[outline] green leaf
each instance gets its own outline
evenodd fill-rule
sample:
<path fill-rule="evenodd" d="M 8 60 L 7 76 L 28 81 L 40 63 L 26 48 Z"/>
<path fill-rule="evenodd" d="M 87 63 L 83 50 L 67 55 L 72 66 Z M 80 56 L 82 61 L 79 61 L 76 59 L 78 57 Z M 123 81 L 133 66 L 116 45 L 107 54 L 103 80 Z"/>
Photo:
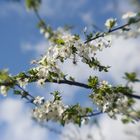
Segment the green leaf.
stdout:
<path fill-rule="evenodd" d="M 136 21 L 136 18 L 130 18 L 128 22 L 128 24 L 131 24 L 136 23 L 137 19 Z"/>
<path fill-rule="evenodd" d="M 19 78 L 25 78 L 26 76 L 27 75 L 23 72 L 21 72 L 16 76 Z"/>
<path fill-rule="evenodd" d="M 93 111 L 93 109 L 91 108 L 86 108 L 86 113 L 92 113 Z"/>
<path fill-rule="evenodd" d="M 86 40 L 90 40 L 93 36 L 93 34 L 91 33 L 86 36 Z"/>
<path fill-rule="evenodd" d="M 90 68 L 98 69 L 100 71 L 98 72 L 105 71 L 103 72 L 108 72 L 108 68 L 109 70 L 110 66 L 105 66 L 101 65 L 99 60 L 97 60 L 97 58 L 92 57 L 90 60 L 85 58 L 85 63 L 89 65 Z"/>
<path fill-rule="evenodd" d="M 125 124 L 129 124 L 127 123 L 132 122 L 132 119 L 126 116 L 124 116 L 126 117 L 121 119 L 121 121 Z"/>
<path fill-rule="evenodd" d="M 80 36 L 76 34 L 75 33 L 74 38 L 76 41 L 80 39 Z"/>
<path fill-rule="evenodd" d="M 14 94 L 17 95 L 21 95 L 21 91 L 19 90 L 14 90 Z"/>
<path fill-rule="evenodd" d="M 81 125 L 81 117 L 76 117 L 75 123 L 79 125 L 80 128 Z"/>
<path fill-rule="evenodd" d="M 92 77 L 91 75 L 88 80 L 88 86 L 93 87 L 91 88 L 96 88 L 97 85 L 99 81 L 98 82 L 98 77 L 96 76 Z"/>
<path fill-rule="evenodd" d="M 140 81 L 137 77 L 137 76 L 135 72 L 129 73 L 126 72 L 125 75 L 124 79 L 125 79 L 130 82 L 135 82 Z"/>
<path fill-rule="evenodd" d="M 55 43 L 59 45 L 64 45 L 65 43 L 63 39 L 59 38 L 58 40 L 58 38 L 54 40 Z"/>
<path fill-rule="evenodd" d="M 39 72 L 35 69 L 31 69 L 27 72 L 31 75 L 35 75 Z"/>
<path fill-rule="evenodd" d="M 59 91 L 55 91 L 51 93 L 50 94 L 54 96 L 54 101 L 59 100 L 61 100 L 60 92 Z"/>
<path fill-rule="evenodd" d="M 39 7 L 41 3 L 41 0 L 26 0 L 25 3 L 27 8 L 29 9 L 33 9 L 37 10 Z"/>
<path fill-rule="evenodd" d="M 10 79 L 9 75 L 8 70 L 4 69 L 5 70 L 0 70 L 0 82 L 5 82 L 10 80 Z"/>

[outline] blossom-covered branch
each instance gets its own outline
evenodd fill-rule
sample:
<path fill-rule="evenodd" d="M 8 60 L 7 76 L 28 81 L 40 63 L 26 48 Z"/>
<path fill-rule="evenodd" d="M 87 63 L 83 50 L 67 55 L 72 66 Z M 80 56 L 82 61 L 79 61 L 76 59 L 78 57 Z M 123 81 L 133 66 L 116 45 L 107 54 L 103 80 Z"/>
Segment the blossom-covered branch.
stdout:
<path fill-rule="evenodd" d="M 128 28 L 129 26 L 137 23 L 140 22 L 140 18 L 136 19 L 135 18 L 131 18 L 128 23 L 125 24 L 115 28 L 111 29 L 106 32 L 100 33 L 95 36 L 96 37 L 91 37 L 91 38 L 85 41 L 85 44 L 89 42 L 97 39 L 101 37 L 103 37 L 109 34 L 110 33 L 120 30 L 127 31 L 130 29 Z"/>
<path fill-rule="evenodd" d="M 128 26 L 136 24 L 140 21 L 140 14 L 130 13 L 123 18 L 128 18 L 128 22 L 124 25 L 115 28 L 117 25 L 117 20 L 112 18 L 108 19 L 105 23 L 106 29 L 107 27 L 107 32 L 96 33 L 95 35 L 92 33 L 87 34 L 86 31 L 85 36 L 87 41 L 83 41 L 79 34 L 73 34 L 68 30 L 64 28 L 58 28 L 57 30 L 53 30 L 48 24 L 46 24 L 39 14 L 38 9 L 39 5 L 41 4 L 41 0 L 26 0 L 27 8 L 34 10 L 35 14 L 39 21 L 38 25 L 41 33 L 48 39 L 48 48 L 46 52 L 37 60 L 33 60 L 32 63 L 34 66 L 26 72 L 21 72 L 18 74 L 13 76 L 5 70 L 0 70 L 0 91 L 5 97 L 10 89 L 13 89 L 14 94 L 19 95 L 35 105 L 34 109 L 32 111 L 33 118 L 39 121 L 51 121 L 58 122 L 63 125 L 70 123 L 74 123 L 80 125 L 87 122 L 90 117 L 98 115 L 102 113 L 106 113 L 112 118 L 116 119 L 118 115 L 121 115 L 122 120 L 124 123 L 128 122 L 132 122 L 140 120 L 140 111 L 133 108 L 135 104 L 135 99 L 140 99 L 140 96 L 133 94 L 135 93 L 133 87 L 128 83 L 135 83 L 140 81 L 137 77 L 136 73 L 125 73 L 126 84 L 122 85 L 118 85 L 114 86 L 104 80 L 100 80 L 97 76 L 90 75 L 87 79 L 87 83 L 77 82 L 71 75 L 65 74 L 59 65 L 63 63 L 68 60 L 72 60 L 72 63 L 78 66 L 79 62 L 81 62 L 88 66 L 88 68 L 99 72 L 108 72 L 110 67 L 102 64 L 97 57 L 97 53 L 108 47 L 111 47 L 110 33 L 114 32 L 118 30 L 129 31 Z M 94 107 L 92 106 L 87 107 L 83 107 L 78 103 L 71 105 L 67 105 L 63 103 L 61 94 L 58 90 L 50 94 L 54 97 L 50 100 L 45 100 L 45 98 L 40 96 L 34 97 L 26 91 L 26 85 L 36 82 L 41 86 L 48 82 L 52 83 L 65 84 L 90 89 L 87 93 L 89 101 L 93 103 Z"/>

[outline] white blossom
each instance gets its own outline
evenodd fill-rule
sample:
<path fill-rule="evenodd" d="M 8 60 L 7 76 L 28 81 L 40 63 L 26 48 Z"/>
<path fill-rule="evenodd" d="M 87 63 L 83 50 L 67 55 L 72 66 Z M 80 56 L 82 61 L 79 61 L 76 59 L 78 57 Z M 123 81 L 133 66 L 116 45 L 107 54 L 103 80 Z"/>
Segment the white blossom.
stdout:
<path fill-rule="evenodd" d="M 33 110 L 33 117 L 37 119 L 38 120 L 43 121 L 47 121 L 45 120 L 50 121 L 48 120 L 56 121 L 60 121 L 62 119 L 62 115 L 66 109 L 68 107 L 66 106 L 60 101 L 56 100 L 55 102 L 51 101 L 49 101 L 43 102 L 45 103 L 37 107 Z"/>
<path fill-rule="evenodd" d="M 45 100 L 44 101 L 44 97 L 37 96 L 34 100 L 33 103 L 35 104 L 39 104 L 39 105 L 43 104 Z"/>
<path fill-rule="evenodd" d="M 47 33 L 46 31 L 44 34 L 44 37 L 48 39 L 49 35 L 48 31 Z"/>
<path fill-rule="evenodd" d="M 122 19 L 124 19 L 133 18 L 137 16 L 137 13 L 133 12 L 129 12 L 125 13 L 122 17 Z"/>
<path fill-rule="evenodd" d="M 8 90 L 6 86 L 0 86 L 0 92 L 3 96 L 7 96 L 7 90 Z"/>
<path fill-rule="evenodd" d="M 30 79 L 26 78 L 21 79 L 23 78 L 18 78 L 16 79 L 18 83 L 21 87 L 25 88 L 29 81 L 29 80 Z"/>
<path fill-rule="evenodd" d="M 110 88 L 112 87 L 112 85 L 108 83 L 109 82 L 104 80 L 100 82 L 99 85 L 100 88 L 103 88 L 107 86 Z"/>
<path fill-rule="evenodd" d="M 62 120 L 67 124 L 72 122 L 72 123 L 76 122 L 77 118 L 77 117 L 81 115 L 81 116 L 86 115 L 86 108 L 77 108 L 77 113 L 72 115 L 73 116 L 69 117 L 69 112 L 67 112 L 68 106 L 63 104 L 61 100 L 47 101 L 43 102 L 42 104 L 42 97 L 39 97 L 38 95 L 34 101 L 35 104 L 38 104 L 38 106 L 33 109 L 32 113 L 34 118 L 40 121 L 50 121 L 61 122 Z M 84 124 L 88 122 L 89 118 L 85 116 L 86 117 L 81 118 L 81 123 L 83 124 L 84 122 Z M 44 101 L 44 97 L 43 100 Z"/>
<path fill-rule="evenodd" d="M 96 50 L 102 51 L 104 48 L 111 47 L 111 40 L 112 40 L 110 35 L 108 35 L 102 38 L 97 39 L 90 42 L 89 43 L 90 52 L 92 53 L 96 53 L 98 51 Z"/>
<path fill-rule="evenodd" d="M 45 33 L 45 29 L 44 28 L 40 28 L 40 33 L 43 34 Z"/>
<path fill-rule="evenodd" d="M 90 119 L 90 117 L 84 117 L 86 118 L 82 118 L 81 123 L 83 125 L 89 124 L 88 123 Z"/>
<path fill-rule="evenodd" d="M 45 84 L 46 79 L 44 78 L 37 80 L 37 84 L 40 85 L 40 86 Z"/>
<path fill-rule="evenodd" d="M 106 112 L 108 110 L 110 103 L 108 102 L 103 105 L 103 110 L 102 108 L 103 112 Z"/>
<path fill-rule="evenodd" d="M 110 18 L 106 20 L 105 25 L 107 28 L 107 29 L 111 29 L 112 27 L 117 26 L 116 19 L 112 18 Z"/>

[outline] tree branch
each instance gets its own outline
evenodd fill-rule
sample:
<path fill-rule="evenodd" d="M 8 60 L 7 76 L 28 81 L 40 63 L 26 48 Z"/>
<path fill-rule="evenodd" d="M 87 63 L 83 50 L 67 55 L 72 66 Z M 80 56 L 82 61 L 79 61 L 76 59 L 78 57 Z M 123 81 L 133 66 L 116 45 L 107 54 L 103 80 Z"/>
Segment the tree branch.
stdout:
<path fill-rule="evenodd" d="M 84 42 L 85 44 L 93 40 L 95 40 L 101 37 L 103 37 L 108 34 L 114 32 L 118 30 L 123 29 L 128 26 L 136 23 L 140 22 L 140 18 L 138 19 L 134 22 L 131 22 L 118 27 L 110 30 L 108 32 L 104 32 L 101 34 L 99 34 L 99 35 L 87 40 L 87 41 Z"/>
<path fill-rule="evenodd" d="M 49 81 L 47 78 L 45 82 L 50 82 L 54 83 L 63 84 L 71 85 L 81 87 L 88 89 L 91 89 L 91 87 L 86 84 L 80 82 L 72 81 L 66 79 L 58 81 L 57 80 Z M 104 37 L 106 34 L 114 32 L 118 30 L 123 29 L 128 26 L 132 24 L 134 24 L 138 22 L 140 22 L 140 19 L 135 20 L 137 21 L 131 23 L 131 22 L 118 27 L 108 31 L 109 32 L 105 32 L 88 40 L 84 42 L 85 44 L 93 40 L 96 40 L 97 38 Z M 130 94 L 125 94 L 125 93 L 123 94 L 129 97 L 131 97 L 136 99 L 140 99 L 140 96 L 133 94 L 134 95 Z M 36 9 L 34 9 L 35 14 L 39 21 L 43 21 L 41 17 Z M 0 83 L 0 87 L 1 85 L 8 86 L 13 85 L 13 84 L 12 82 L 9 82 L 5 83 Z M 17 84 L 18 87 L 25 92 L 24 89 Z M 34 97 L 32 95 L 28 94 L 27 95 L 33 99 Z M 43 24 L 44 28 L 47 28 L 46 24 Z M 35 80 L 30 81 L 32 82 L 36 82 L 36 78 Z"/>
<path fill-rule="evenodd" d="M 91 117 L 99 115 L 103 113 L 104 112 L 101 111 L 97 112 L 93 112 L 87 115 L 79 116 L 84 118 L 87 117 Z"/>
<path fill-rule="evenodd" d="M 58 81 L 56 80 L 51 81 L 54 83 L 60 84 L 64 84 L 76 86 L 88 89 L 91 89 L 91 87 L 90 87 L 86 84 L 74 81 L 66 80 L 62 80 Z M 52 82 L 48 80 L 48 79 L 44 82 L 50 82 Z"/>
<path fill-rule="evenodd" d="M 86 84 L 79 82 L 67 80 L 61 80 L 58 82 L 57 80 L 49 81 L 48 79 L 44 82 L 51 82 L 59 84 L 64 84 L 76 86 L 88 89 L 91 89 L 91 87 Z M 140 99 L 140 96 L 138 95 L 132 94 L 122 93 L 125 95 L 129 97 L 135 98 L 136 99 Z"/>
<path fill-rule="evenodd" d="M 61 84 L 65 84 L 73 86 L 81 87 L 87 89 L 91 89 L 93 88 L 84 83 L 73 81 L 68 80 L 66 79 L 57 81 L 57 80 L 50 81 L 47 79 L 46 78 L 45 82 L 54 83 Z M 140 99 L 140 96 L 139 95 L 131 94 L 123 93 L 124 95 L 131 98 Z M 0 86 L 5 85 L 3 86 L 7 86 L 14 85 L 12 84 L 14 83 L 10 82 L 5 83 L 7 82 L 3 83 L 0 83 Z M 36 79 L 35 79 L 30 82 L 35 82 L 38 80 Z M 28 78 L 30 78 L 29 75 Z"/>

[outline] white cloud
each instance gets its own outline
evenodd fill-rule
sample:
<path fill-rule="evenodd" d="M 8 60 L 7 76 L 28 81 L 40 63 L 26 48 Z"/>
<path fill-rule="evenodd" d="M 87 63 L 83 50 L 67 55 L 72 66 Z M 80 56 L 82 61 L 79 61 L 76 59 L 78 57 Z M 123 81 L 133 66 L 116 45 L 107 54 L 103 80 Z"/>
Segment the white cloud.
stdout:
<path fill-rule="evenodd" d="M 51 84 L 50 86 L 49 93 L 51 93 L 53 91 L 58 91 L 62 94 L 62 98 L 65 103 L 65 104 L 69 104 L 73 103 L 74 97 L 76 94 L 77 93 L 82 89 L 79 87 L 72 86 L 68 85 L 60 84 Z"/>
<path fill-rule="evenodd" d="M 62 0 L 42 0 L 42 5 L 41 3 L 40 11 L 41 15 L 49 17 L 51 16 L 52 17 L 66 17 L 67 15 L 72 16 L 76 15 L 74 14 L 77 13 L 78 15 L 79 11 L 78 11 L 86 2 L 86 0 L 75 0 L 77 1 L 73 0 L 68 1 Z M 25 14 L 27 10 L 25 7 L 25 6 L 24 2 L 19 3 L 9 2 L 5 2 L 7 3 L 2 3 L 0 6 L 0 15 L 1 17 L 4 16 L 10 15 L 12 11 L 13 12 L 19 14 L 20 16 L 25 15 Z M 64 9 L 65 11 L 65 12 L 63 11 Z"/>
<path fill-rule="evenodd" d="M 66 126 L 64 129 L 63 133 L 61 137 L 61 140 L 65 140 L 69 139 L 67 137 L 63 137 L 63 135 L 66 135 L 77 140 L 84 140 L 88 139 L 103 140 L 123 140 L 136 140 L 132 133 L 137 136 L 140 128 L 139 129 L 140 125 L 138 124 L 123 124 L 118 120 L 113 120 L 109 118 L 105 115 L 103 117 L 98 120 L 98 124 L 94 123 L 91 125 L 84 125 L 80 127 L 79 127 L 76 125 L 71 124 Z M 138 136 L 137 139 L 139 138 Z M 129 133 L 126 133 L 127 132 Z"/>
<path fill-rule="evenodd" d="M 89 69 L 89 68 L 86 64 L 82 63 L 80 59 L 79 60 L 78 58 L 77 63 L 76 65 L 71 62 L 73 61 L 69 60 L 68 60 L 60 65 L 60 67 L 64 73 L 69 74 L 67 75 L 71 76 L 75 78 L 75 80 L 83 82 L 87 81 L 87 77 L 93 73 L 94 72 L 93 69 Z"/>
<path fill-rule="evenodd" d="M 42 3 L 41 10 L 41 14 L 45 15 L 46 16 L 53 16 L 60 17 L 67 16 L 67 14 L 74 15 L 75 15 L 75 12 L 78 12 L 78 9 L 85 4 L 86 0 L 75 0 L 77 1 L 73 0 L 66 1 L 64 0 L 43 0 Z M 65 13 L 64 11 L 65 9 Z"/>
<path fill-rule="evenodd" d="M 4 124 L 2 125 L 1 126 L 1 130 L 3 130 L 3 133 L 1 133 L 1 139 L 4 140 L 8 140 L 12 138 L 14 140 L 47 140 L 47 138 L 48 138 L 46 129 L 44 129 L 40 127 L 39 126 L 34 124 L 34 123 L 31 119 L 30 113 L 26 106 L 26 109 L 24 105 L 21 101 L 14 100 L 16 99 L 14 99 L 8 98 L 2 101 L 1 100 L 0 109 L 0 124 Z"/>
<path fill-rule="evenodd" d="M 135 39 L 126 39 L 126 40 L 121 37 L 113 37 L 113 41 L 112 46 L 111 48 L 108 48 L 103 51 L 103 53 L 99 54 L 99 56 L 102 62 L 103 63 L 111 66 L 109 74 L 116 82 L 120 82 L 122 81 L 122 77 L 125 71 L 126 72 L 139 71 L 139 52 L 139 46 L 138 44 L 140 43 L 139 38 Z"/>
<path fill-rule="evenodd" d="M 86 12 L 82 13 L 81 14 L 81 18 L 86 25 L 91 26 L 93 23 L 93 16 L 91 11 Z"/>
<path fill-rule="evenodd" d="M 132 0 L 127 0 L 127 2 L 125 1 L 119 0 L 118 5 L 118 10 L 117 8 L 118 12 L 123 13 L 125 13 L 129 11 L 134 11 L 136 7 L 135 8 L 135 4 L 134 6 Z"/>
<path fill-rule="evenodd" d="M 34 56 L 38 56 L 37 57 L 45 53 L 47 49 L 48 45 L 47 41 L 41 41 L 36 44 L 26 43 L 22 43 L 21 45 L 21 49 L 24 53 L 28 52 L 32 52 L 36 55 Z"/>
<path fill-rule="evenodd" d="M 115 9 L 113 8 L 117 9 L 118 7 L 118 3 L 114 1 L 115 2 L 110 2 L 102 9 L 101 13 L 110 12 L 111 12 Z"/>

